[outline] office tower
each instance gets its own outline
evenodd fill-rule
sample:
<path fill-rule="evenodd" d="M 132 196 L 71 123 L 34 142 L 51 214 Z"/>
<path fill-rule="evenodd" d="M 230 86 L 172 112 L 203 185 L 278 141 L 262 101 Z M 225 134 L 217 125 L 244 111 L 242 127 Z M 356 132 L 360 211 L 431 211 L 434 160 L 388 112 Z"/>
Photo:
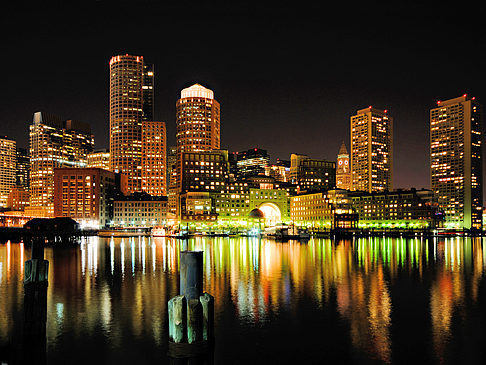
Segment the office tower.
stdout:
<path fill-rule="evenodd" d="M 88 154 L 87 159 L 87 166 L 85 167 L 92 168 L 101 168 L 106 170 L 110 169 L 109 165 L 110 157 L 110 153 L 108 149 L 98 149 L 93 152 Z"/>
<path fill-rule="evenodd" d="M 53 202 L 54 182 L 54 168 L 59 167 L 85 167 L 87 162 L 87 155 L 93 151 L 94 143 L 94 139 L 89 126 L 85 123 L 69 120 L 63 120 L 57 116 L 45 113 L 35 112 L 33 119 L 33 123 L 30 127 L 30 147 L 31 163 L 30 186 L 31 201 L 30 206 L 39 210 L 48 215 L 52 215 L 54 212 Z"/>
<path fill-rule="evenodd" d="M 339 151 L 337 158 L 336 181 L 336 188 L 339 189 L 351 190 L 352 186 L 352 178 L 350 168 L 350 160 L 348 152 L 344 142 L 343 142 Z"/>
<path fill-rule="evenodd" d="M 129 193 L 140 192 L 142 187 L 142 121 L 147 120 L 153 116 L 153 67 L 144 63 L 143 57 L 130 55 L 113 56 L 110 61 L 110 170 L 116 173 L 124 173 L 127 177 Z"/>
<path fill-rule="evenodd" d="M 352 189 L 357 190 L 371 192 L 379 192 L 392 189 L 393 173 L 393 118 L 388 115 L 387 110 L 381 110 L 370 107 L 364 109 L 358 110 L 355 115 L 351 117 L 351 161 Z"/>
<path fill-rule="evenodd" d="M 237 167 L 237 178 L 242 179 L 254 176 L 263 175 L 265 174 L 265 168 L 269 165 L 270 159 L 267 150 L 256 148 L 247 150 L 236 153 L 237 159 L 236 163 Z"/>
<path fill-rule="evenodd" d="M 168 148 L 167 155 L 167 181 L 168 203 L 168 213 L 176 214 L 177 200 L 177 149 L 174 145 Z"/>
<path fill-rule="evenodd" d="M 17 147 L 16 156 L 16 185 L 23 187 L 27 191 L 29 190 L 30 172 L 30 157 L 29 150 L 25 148 Z"/>
<path fill-rule="evenodd" d="M 7 207 L 8 196 L 12 187 L 15 186 L 16 180 L 16 142 L 6 137 L 0 137 L 0 208 L 4 208 Z"/>
<path fill-rule="evenodd" d="M 142 190 L 147 193 L 154 196 L 167 196 L 166 174 L 167 172 L 166 149 L 166 127 L 165 122 L 143 121 L 142 124 Z"/>
<path fill-rule="evenodd" d="M 267 166 L 265 169 L 265 175 L 273 177 L 276 181 L 281 182 L 290 182 L 290 168 L 291 166 L 290 161 L 286 160 L 280 160 L 278 158 L 276 164 Z"/>
<path fill-rule="evenodd" d="M 481 105 L 472 98 L 465 95 L 461 97 L 439 102 L 436 107 L 430 110 L 430 155 L 431 187 L 438 198 L 439 205 L 445 213 L 445 228 L 465 229 L 480 229 L 482 225 L 482 171 L 481 146 L 482 140 L 481 136 L 482 130 Z"/>
<path fill-rule="evenodd" d="M 335 187 L 336 181 L 336 163 L 334 162 L 320 159 L 313 159 L 305 155 L 297 154 L 291 154 L 291 161 L 290 172 L 292 183 L 297 185 L 299 191 L 326 189 L 331 189 Z"/>
<path fill-rule="evenodd" d="M 54 168 L 54 217 L 70 217 L 77 221 L 82 227 L 98 229 L 106 226 L 112 218 L 112 214 L 110 211 L 110 199 L 113 199 L 117 190 L 115 173 L 101 168 Z"/>

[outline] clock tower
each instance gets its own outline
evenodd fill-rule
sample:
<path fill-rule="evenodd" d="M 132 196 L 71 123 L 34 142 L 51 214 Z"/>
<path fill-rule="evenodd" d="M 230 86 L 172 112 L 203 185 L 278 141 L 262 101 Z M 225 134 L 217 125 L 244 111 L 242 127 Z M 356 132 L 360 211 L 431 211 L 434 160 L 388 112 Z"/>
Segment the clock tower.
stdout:
<path fill-rule="evenodd" d="M 336 178 L 336 187 L 339 189 L 351 190 L 351 182 L 350 159 L 346 147 L 343 141 L 337 157 Z"/>

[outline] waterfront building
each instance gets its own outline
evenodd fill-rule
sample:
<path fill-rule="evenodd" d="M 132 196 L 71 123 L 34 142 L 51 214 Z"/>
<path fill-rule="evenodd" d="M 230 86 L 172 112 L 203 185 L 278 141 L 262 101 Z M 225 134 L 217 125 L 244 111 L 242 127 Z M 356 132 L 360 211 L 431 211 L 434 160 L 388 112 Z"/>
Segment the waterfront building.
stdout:
<path fill-rule="evenodd" d="M 166 148 L 166 127 L 165 122 L 143 121 L 142 124 L 142 191 L 154 196 L 167 196 L 167 186 L 166 177 L 167 171 Z"/>
<path fill-rule="evenodd" d="M 113 217 L 112 206 L 112 201 L 119 190 L 115 173 L 101 168 L 54 168 L 54 217 L 70 217 L 77 221 L 82 227 L 98 229 L 103 227 L 108 226 Z"/>
<path fill-rule="evenodd" d="M 129 193 L 140 192 L 142 188 L 142 120 L 150 121 L 153 116 L 153 67 L 145 63 L 143 57 L 125 54 L 112 57 L 109 64 L 110 72 L 110 170 L 116 173 L 122 173 L 127 176 L 128 188 Z"/>
<path fill-rule="evenodd" d="M 337 157 L 336 182 L 336 188 L 339 189 L 352 190 L 352 179 L 350 167 L 350 158 L 346 148 L 346 146 L 343 141 Z"/>
<path fill-rule="evenodd" d="M 302 194 L 290 197 L 290 216 L 293 223 L 299 226 L 303 226 L 317 230 L 323 229 L 346 228 L 356 228 L 357 224 L 357 218 L 352 208 L 351 201 L 348 196 L 348 191 L 340 189 L 329 190 L 307 194 Z"/>
<path fill-rule="evenodd" d="M 0 208 L 6 208 L 7 204 L 8 196 L 12 187 L 16 184 L 16 142 L 6 137 L 0 137 Z"/>
<path fill-rule="evenodd" d="M 290 175 L 292 183 L 297 185 L 299 191 L 305 191 L 325 189 L 330 189 L 335 187 L 336 183 L 336 163 L 334 162 L 320 159 L 313 159 L 305 155 L 297 154 L 292 154 L 291 158 Z"/>
<path fill-rule="evenodd" d="M 30 195 L 28 191 L 26 191 L 24 187 L 20 185 L 17 185 L 12 187 L 9 193 L 7 201 L 7 206 L 10 210 L 15 211 L 24 211 L 26 207 L 29 207 Z"/>
<path fill-rule="evenodd" d="M 438 198 L 439 206 L 443 209 L 445 216 L 445 227 L 453 229 L 482 229 L 482 152 L 481 148 L 482 140 L 482 126 L 481 105 L 472 97 L 464 95 L 457 98 L 438 102 L 436 107 L 430 110 L 430 165 L 431 187 Z"/>
<path fill-rule="evenodd" d="M 216 214 L 211 195 L 209 191 L 194 191 L 192 192 L 187 192 L 180 194 L 180 212 L 179 223 L 184 224 L 193 223 L 198 225 L 211 222 L 216 222 L 217 220 L 218 214 Z M 203 226 L 198 228 L 204 229 L 207 227 Z"/>
<path fill-rule="evenodd" d="M 393 183 L 393 118 L 388 114 L 387 110 L 380 110 L 371 107 L 363 109 L 357 111 L 356 115 L 351 116 L 351 160 L 352 190 L 356 190 L 370 192 L 378 192 L 392 189 Z"/>
<path fill-rule="evenodd" d="M 110 170 L 110 164 L 109 166 L 110 158 L 110 153 L 108 149 L 98 149 L 93 152 L 88 154 L 87 157 L 87 166 L 85 167 L 92 168 L 99 168 L 107 170 Z"/>
<path fill-rule="evenodd" d="M 168 203 L 168 213 L 175 215 L 177 210 L 177 200 L 178 202 L 177 193 L 177 148 L 174 146 L 170 146 L 167 151 L 167 181 Z"/>
<path fill-rule="evenodd" d="M 85 167 L 87 163 L 87 155 L 93 151 L 94 139 L 88 124 L 71 120 L 64 120 L 52 114 L 36 112 L 33 119 L 33 123 L 30 127 L 30 151 L 31 161 L 30 184 L 30 208 L 38 216 L 48 216 L 54 214 L 54 168 L 65 167 Z"/>
<path fill-rule="evenodd" d="M 17 147 L 16 156 L 16 186 L 20 186 L 24 188 L 24 190 L 28 191 L 30 182 L 30 157 L 29 150 L 25 148 Z"/>
<path fill-rule="evenodd" d="M 415 190 L 417 189 L 405 190 L 400 190 L 369 193 L 361 192 L 354 192 L 349 195 L 354 210 L 359 216 L 359 228 L 439 228 L 442 224 L 443 218 L 443 214 L 440 209 L 435 195 L 432 190 L 427 189 Z"/>
<path fill-rule="evenodd" d="M 167 222 L 167 196 L 151 196 L 145 193 L 136 193 L 131 195 L 123 196 L 118 197 L 114 202 L 114 215 L 112 227 L 151 227 L 165 225 Z"/>
<path fill-rule="evenodd" d="M 236 155 L 237 179 L 244 179 L 249 177 L 261 175 L 265 175 L 265 168 L 269 165 L 270 159 L 267 150 L 257 148 L 253 148 L 245 151 L 237 152 Z"/>

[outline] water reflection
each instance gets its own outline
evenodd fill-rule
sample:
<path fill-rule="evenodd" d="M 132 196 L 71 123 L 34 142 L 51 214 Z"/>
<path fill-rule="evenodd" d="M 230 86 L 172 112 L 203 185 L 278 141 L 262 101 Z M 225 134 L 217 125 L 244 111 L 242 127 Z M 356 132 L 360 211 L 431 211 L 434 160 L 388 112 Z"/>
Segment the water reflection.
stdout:
<path fill-rule="evenodd" d="M 243 328 L 252 328 L 267 324 L 279 316 L 297 314 L 304 302 L 310 302 L 318 309 L 332 308 L 347 329 L 351 349 L 365 358 L 385 363 L 393 363 L 395 350 L 401 341 L 392 335 L 392 327 L 408 326 L 400 318 L 414 317 L 400 314 L 408 310 L 425 313 L 429 320 L 421 324 L 433 347 L 433 358 L 441 362 L 449 355 L 448 344 L 454 340 L 453 322 L 473 315 L 471 305 L 479 302 L 486 256 L 481 239 L 449 239 L 437 240 L 376 238 L 339 241 L 314 240 L 304 243 L 293 241 L 281 243 L 253 238 L 223 238 L 209 239 L 198 237 L 185 242 L 164 238 L 135 237 L 102 239 L 95 237 L 84 240 L 78 249 L 46 249 L 46 259 L 50 261 L 47 334 L 49 351 L 54 359 L 59 348 L 70 348 L 80 339 L 93 341 L 92 345 L 123 352 L 124 348 L 134 349 L 130 341 L 143 341 L 148 348 L 164 349 L 167 336 L 166 310 L 167 300 L 178 293 L 179 254 L 183 247 L 204 251 L 205 289 L 215 297 L 216 326 L 221 332 L 239 329 L 224 329 L 224 323 L 219 321 L 226 310 L 232 310 Z M 30 257 L 30 250 L 19 244 L 8 242 L 0 247 L 0 341 L 7 342 L 16 334 L 15 325 L 20 317 L 23 291 L 23 262 Z M 411 299 L 406 304 L 395 299 L 405 292 L 424 296 L 418 304 Z"/>

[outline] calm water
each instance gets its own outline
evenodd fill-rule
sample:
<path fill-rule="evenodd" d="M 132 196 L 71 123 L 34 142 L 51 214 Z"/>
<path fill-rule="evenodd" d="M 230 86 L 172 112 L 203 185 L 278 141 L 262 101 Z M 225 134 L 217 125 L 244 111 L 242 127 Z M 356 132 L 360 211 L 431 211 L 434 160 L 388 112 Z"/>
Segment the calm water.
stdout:
<path fill-rule="evenodd" d="M 416 364 L 486 364 L 486 287 L 484 277 L 486 258 L 486 242 L 480 239 L 363 239 L 334 242 L 324 239 L 287 243 L 245 238 L 195 238 L 186 243 L 189 249 L 205 250 L 205 290 L 215 297 L 215 321 L 216 343 L 214 354 L 214 364 L 347 364 Z M 183 243 L 172 239 L 130 238 L 105 239 L 96 237 L 85 240 L 80 248 L 46 249 L 45 256 L 50 263 L 48 295 L 47 364 L 167 364 L 167 301 L 178 293 L 178 257 Z M 23 262 L 30 258 L 30 251 L 18 243 L 0 244 L 0 350 L 4 359 L 7 351 L 18 351 L 23 317 Z"/>

